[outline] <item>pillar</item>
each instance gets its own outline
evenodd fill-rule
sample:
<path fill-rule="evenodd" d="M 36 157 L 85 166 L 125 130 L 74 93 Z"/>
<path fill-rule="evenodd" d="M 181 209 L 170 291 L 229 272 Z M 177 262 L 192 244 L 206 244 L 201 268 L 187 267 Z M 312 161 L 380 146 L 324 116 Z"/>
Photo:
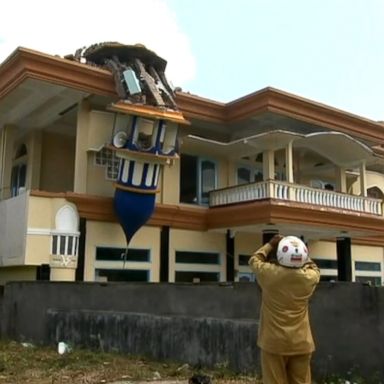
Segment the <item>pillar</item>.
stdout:
<path fill-rule="evenodd" d="M 274 229 L 270 229 L 272 230 L 263 230 L 262 235 L 262 243 L 265 244 L 275 235 L 279 233 L 279 231 Z"/>
<path fill-rule="evenodd" d="M 14 157 L 14 148 L 16 132 L 17 127 L 13 125 L 5 125 L 1 131 L 0 139 L 0 199 L 6 199 L 10 197 L 10 189 L 12 166 L 12 161 Z"/>
<path fill-rule="evenodd" d="M 263 152 L 263 179 L 266 180 L 274 179 L 275 177 L 274 155 L 274 151 L 270 150 Z"/>
<path fill-rule="evenodd" d="M 168 226 L 164 226 L 161 228 L 160 239 L 160 282 L 168 282 L 169 280 L 169 249 L 170 231 L 170 227 Z"/>
<path fill-rule="evenodd" d="M 290 183 L 292 183 L 294 182 L 293 171 L 293 159 L 292 140 L 287 146 L 285 150 L 285 165 L 286 181 Z"/>
<path fill-rule="evenodd" d="M 365 162 L 362 162 L 360 165 L 360 195 L 366 197 L 367 195 L 367 188 L 366 173 L 366 169 Z"/>
<path fill-rule="evenodd" d="M 337 178 L 336 176 L 337 183 L 336 190 L 342 192 L 342 193 L 346 193 L 347 191 L 347 187 L 346 172 L 345 168 L 339 167 L 337 167 L 336 170 L 337 174 Z"/>
<path fill-rule="evenodd" d="M 226 281 L 230 282 L 234 282 L 235 272 L 235 232 L 231 230 L 227 230 L 226 235 Z"/>
<path fill-rule="evenodd" d="M 351 245 L 351 239 L 348 237 L 341 237 L 337 239 L 337 256 L 338 278 L 339 281 L 352 281 L 352 268 Z"/>
<path fill-rule="evenodd" d="M 83 100 L 80 104 L 78 110 L 77 117 L 76 140 L 75 166 L 74 185 L 74 192 L 79 193 L 86 193 L 87 181 L 87 172 L 88 156 L 87 152 L 88 146 L 89 120 L 90 106 L 88 100 Z"/>

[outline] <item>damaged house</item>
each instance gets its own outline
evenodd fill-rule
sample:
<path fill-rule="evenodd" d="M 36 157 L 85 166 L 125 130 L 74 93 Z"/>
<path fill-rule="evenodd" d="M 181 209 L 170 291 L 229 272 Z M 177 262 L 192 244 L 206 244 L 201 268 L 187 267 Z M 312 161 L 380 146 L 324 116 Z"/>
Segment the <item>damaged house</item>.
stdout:
<path fill-rule="evenodd" d="M 194 282 L 252 281 L 253 277 L 246 262 L 253 251 L 277 232 L 303 237 L 320 268 L 323 280 L 366 281 L 380 286 L 383 281 L 384 221 L 382 208 L 384 185 L 384 124 L 271 88 L 266 88 L 225 104 L 172 89 L 165 76 L 166 61 L 141 45 L 129 46 L 117 43 L 101 43 L 62 58 L 23 48 L 16 49 L 0 66 L 0 284 L 12 280 Z"/>

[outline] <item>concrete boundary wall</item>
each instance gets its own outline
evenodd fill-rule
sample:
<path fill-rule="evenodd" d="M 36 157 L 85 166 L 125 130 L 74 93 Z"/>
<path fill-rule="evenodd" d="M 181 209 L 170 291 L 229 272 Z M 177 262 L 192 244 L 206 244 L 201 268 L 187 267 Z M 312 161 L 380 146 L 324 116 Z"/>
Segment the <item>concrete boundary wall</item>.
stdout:
<path fill-rule="evenodd" d="M 1 323 L 2 337 L 39 344 L 54 344 L 61 340 L 96 349 L 114 350 L 157 358 L 210 366 L 217 364 L 227 364 L 235 370 L 243 372 L 254 372 L 259 370 L 259 351 L 256 345 L 260 300 L 260 291 L 257 285 L 248 283 L 216 284 L 85 283 L 13 282 L 5 286 L 2 309 Z M 356 283 L 321 283 L 311 301 L 311 321 L 317 347 L 312 364 L 315 377 L 322 377 L 332 374 L 344 375 L 351 371 L 359 372 L 365 378 L 376 376 L 384 379 L 384 367 L 381 360 L 384 355 L 384 288 L 368 286 Z"/>

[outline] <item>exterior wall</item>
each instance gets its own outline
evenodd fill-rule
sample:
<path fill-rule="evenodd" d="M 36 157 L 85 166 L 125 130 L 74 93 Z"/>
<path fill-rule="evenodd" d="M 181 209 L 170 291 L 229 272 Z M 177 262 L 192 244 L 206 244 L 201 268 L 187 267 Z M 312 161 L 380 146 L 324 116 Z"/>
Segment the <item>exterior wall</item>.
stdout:
<path fill-rule="evenodd" d="M 24 193 L 11 199 L 0 201 L 0 264 L 3 266 L 23 265 L 25 261 L 25 238 L 27 225 L 28 197 L 28 193 Z"/>
<path fill-rule="evenodd" d="M 160 202 L 164 204 L 178 204 L 180 199 L 180 185 L 179 181 L 180 169 L 180 161 L 181 160 L 177 159 L 172 166 L 163 166 L 161 177 L 159 181 L 160 192 L 158 197 Z"/>
<path fill-rule="evenodd" d="M 316 259 L 336 259 L 336 242 L 318 241 L 311 241 L 308 246 L 310 257 Z"/>
<path fill-rule="evenodd" d="M 106 223 L 91 221 L 87 221 L 86 234 L 87 238 L 85 252 L 85 266 L 84 281 L 95 281 L 95 270 L 97 267 L 102 268 L 119 269 L 123 269 L 123 259 L 120 261 L 95 261 L 96 251 L 96 247 L 125 248 L 126 244 L 125 236 L 119 224 L 115 223 Z M 127 269 L 145 269 L 150 271 L 149 277 L 149 281 L 154 282 L 159 282 L 159 266 L 160 244 L 160 229 L 151 227 L 142 227 L 134 236 L 128 248 L 150 249 L 150 262 L 126 262 L 124 268 Z"/>
<path fill-rule="evenodd" d="M 7 282 L 12 281 L 17 281 L 36 280 L 36 267 L 24 266 L 22 267 L 4 267 L 0 268 L 0 286 L 4 286 Z"/>
<path fill-rule="evenodd" d="M 367 189 L 373 187 L 378 187 L 383 193 L 384 191 L 384 175 L 379 173 L 367 171 L 366 173 L 367 183 Z M 356 183 L 357 185 L 358 193 L 360 193 L 360 183 Z"/>
<path fill-rule="evenodd" d="M 45 132 L 42 138 L 41 168 L 40 175 L 40 189 L 45 191 L 58 192 L 73 191 L 75 152 L 75 145 L 76 139 L 70 136 Z"/>
<path fill-rule="evenodd" d="M 87 178 L 86 189 L 88 194 L 103 196 L 113 196 L 114 190 L 113 186 L 114 180 L 107 180 L 107 167 L 96 165 L 95 160 L 96 152 L 102 149 L 105 144 L 109 144 L 111 140 L 113 127 L 113 114 L 105 112 L 97 111 L 92 110 L 91 112 L 83 111 L 84 116 L 88 112 L 88 117 L 89 125 L 87 126 L 88 134 L 83 140 L 87 142 L 82 143 L 82 150 L 87 151 Z"/>
<path fill-rule="evenodd" d="M 174 283 L 176 271 L 193 271 L 216 272 L 220 272 L 220 281 L 226 281 L 226 239 L 225 234 L 212 232 L 199 232 L 175 229 L 171 229 L 170 234 L 169 259 L 169 281 Z M 176 251 L 203 252 L 211 252 L 220 254 L 220 265 L 187 264 L 176 264 Z"/>
<path fill-rule="evenodd" d="M 352 248 L 352 275 L 354 280 L 357 280 L 359 276 L 370 277 L 380 277 L 383 285 L 384 279 L 384 249 L 381 247 L 355 245 Z M 360 261 L 374 263 L 380 263 L 380 271 L 361 271 L 356 268 L 356 262 Z"/>
<path fill-rule="evenodd" d="M 54 199 L 31 196 L 29 200 L 28 221 L 27 237 L 26 239 L 27 243 L 25 257 L 25 263 L 31 265 L 40 265 L 50 262 L 51 246 L 51 234 L 55 227 L 55 216 L 58 210 L 67 203 L 65 199 Z"/>

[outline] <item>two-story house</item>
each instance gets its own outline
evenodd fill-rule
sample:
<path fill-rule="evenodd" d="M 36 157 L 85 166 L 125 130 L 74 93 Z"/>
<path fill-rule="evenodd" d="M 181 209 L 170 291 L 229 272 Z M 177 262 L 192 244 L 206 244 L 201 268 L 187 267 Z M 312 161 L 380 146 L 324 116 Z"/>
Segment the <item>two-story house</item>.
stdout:
<path fill-rule="evenodd" d="M 384 185 L 384 124 L 361 117 L 272 88 L 266 88 L 226 104 L 206 99 L 180 91 L 176 93 L 177 107 L 191 124 L 178 127 L 179 157 L 164 166 L 160 175 L 155 210 L 149 221 L 134 235 L 124 258 L 126 241 L 113 207 L 114 182 L 118 176 L 120 159 L 110 147 L 118 112 L 109 107 L 119 99 L 113 74 L 110 70 L 71 59 L 53 56 L 19 47 L 0 66 L 0 283 L 20 279 L 39 279 L 93 281 L 148 281 L 153 282 L 252 281 L 247 261 L 252 252 L 276 232 L 302 237 L 308 245 L 311 256 L 319 263 L 323 279 L 366 281 L 381 285 L 384 277 L 384 221 L 382 208 Z"/>

